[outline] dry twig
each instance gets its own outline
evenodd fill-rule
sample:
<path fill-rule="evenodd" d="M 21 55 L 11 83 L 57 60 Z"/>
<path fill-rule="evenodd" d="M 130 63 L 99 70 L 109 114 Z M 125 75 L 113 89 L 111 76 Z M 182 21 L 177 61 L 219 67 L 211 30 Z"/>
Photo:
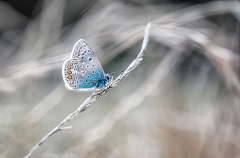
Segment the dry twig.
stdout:
<path fill-rule="evenodd" d="M 68 115 L 63 121 L 52 130 L 37 143 L 24 158 L 29 158 L 33 152 L 39 148 L 46 140 L 48 138 L 59 131 L 71 128 L 71 126 L 67 127 L 63 127 L 64 124 L 69 121 L 74 119 L 78 114 L 84 111 L 91 106 L 93 102 L 94 102 L 104 94 L 108 92 L 108 91 L 119 83 L 123 77 L 125 77 L 134 69 L 139 65 L 142 59 L 144 50 L 146 49 L 149 39 L 149 32 L 151 25 L 152 24 L 148 23 L 145 29 L 145 32 L 143 41 L 141 49 L 138 55 L 135 60 L 131 63 L 123 73 L 119 75 L 116 79 L 109 83 L 109 84 L 105 89 L 98 91 L 94 91 L 76 110 Z"/>

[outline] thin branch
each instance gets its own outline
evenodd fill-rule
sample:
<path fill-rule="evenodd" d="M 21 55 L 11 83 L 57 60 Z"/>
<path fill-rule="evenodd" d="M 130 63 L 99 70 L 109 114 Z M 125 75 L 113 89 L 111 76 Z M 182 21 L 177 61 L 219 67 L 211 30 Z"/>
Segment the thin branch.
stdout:
<path fill-rule="evenodd" d="M 114 80 L 110 82 L 108 86 L 104 89 L 99 91 L 94 91 L 76 110 L 68 115 L 63 121 L 52 130 L 37 143 L 24 158 L 29 158 L 35 150 L 37 150 L 46 140 L 48 138 L 59 131 L 63 130 L 61 129 L 67 129 L 62 126 L 65 124 L 65 123 L 73 119 L 80 113 L 84 111 L 91 106 L 93 102 L 94 102 L 104 94 L 108 92 L 108 91 L 119 83 L 123 77 L 125 77 L 134 69 L 139 65 L 142 59 L 144 50 L 146 49 L 149 39 L 149 32 L 151 25 L 152 24 L 148 23 L 145 29 L 145 32 L 143 41 L 141 49 L 138 55 L 134 61 L 129 65 L 127 69 Z"/>

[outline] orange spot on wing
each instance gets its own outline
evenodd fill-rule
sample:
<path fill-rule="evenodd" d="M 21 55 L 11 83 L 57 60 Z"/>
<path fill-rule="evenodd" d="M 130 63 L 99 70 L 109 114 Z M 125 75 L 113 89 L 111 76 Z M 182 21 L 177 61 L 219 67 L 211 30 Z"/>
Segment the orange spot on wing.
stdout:
<path fill-rule="evenodd" d="M 69 70 L 72 68 L 70 66 L 66 68 Z"/>
<path fill-rule="evenodd" d="M 72 77 L 70 74 L 68 77 L 71 81 Z"/>
<path fill-rule="evenodd" d="M 71 85 L 74 85 L 74 82 L 72 80 Z"/>
<path fill-rule="evenodd" d="M 71 63 L 68 65 L 73 66 L 73 64 Z"/>
<path fill-rule="evenodd" d="M 74 61 L 74 64 L 78 64 L 78 62 L 76 61 Z"/>
<path fill-rule="evenodd" d="M 72 73 L 69 69 L 67 72 L 68 75 Z"/>

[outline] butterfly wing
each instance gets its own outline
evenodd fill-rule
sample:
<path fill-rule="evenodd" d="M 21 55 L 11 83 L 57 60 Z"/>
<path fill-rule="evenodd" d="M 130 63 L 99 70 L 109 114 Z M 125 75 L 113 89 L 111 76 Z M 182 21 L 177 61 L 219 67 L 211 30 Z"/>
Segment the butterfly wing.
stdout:
<path fill-rule="evenodd" d="M 75 44 L 71 53 L 70 59 L 66 60 L 63 65 L 62 71 L 63 75 L 63 79 L 65 83 L 66 88 L 70 90 L 81 91 L 91 91 L 95 89 L 98 83 L 98 81 L 105 77 L 105 74 L 100 63 L 97 58 L 93 51 L 90 47 L 85 41 L 81 39 L 81 40 L 77 41 Z"/>

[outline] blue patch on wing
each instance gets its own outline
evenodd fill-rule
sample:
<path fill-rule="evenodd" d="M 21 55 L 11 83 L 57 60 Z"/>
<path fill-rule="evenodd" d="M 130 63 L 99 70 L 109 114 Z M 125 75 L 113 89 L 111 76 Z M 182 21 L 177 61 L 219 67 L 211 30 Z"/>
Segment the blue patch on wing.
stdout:
<path fill-rule="evenodd" d="M 102 73 L 101 70 L 97 70 L 99 71 L 95 71 L 87 72 L 85 76 L 84 74 L 84 77 L 79 80 L 78 85 L 77 83 L 75 89 L 93 88 L 97 88 L 97 87 L 99 84 L 99 82 L 102 82 L 100 81 L 105 79 L 104 73 L 103 75 L 103 71 Z"/>

